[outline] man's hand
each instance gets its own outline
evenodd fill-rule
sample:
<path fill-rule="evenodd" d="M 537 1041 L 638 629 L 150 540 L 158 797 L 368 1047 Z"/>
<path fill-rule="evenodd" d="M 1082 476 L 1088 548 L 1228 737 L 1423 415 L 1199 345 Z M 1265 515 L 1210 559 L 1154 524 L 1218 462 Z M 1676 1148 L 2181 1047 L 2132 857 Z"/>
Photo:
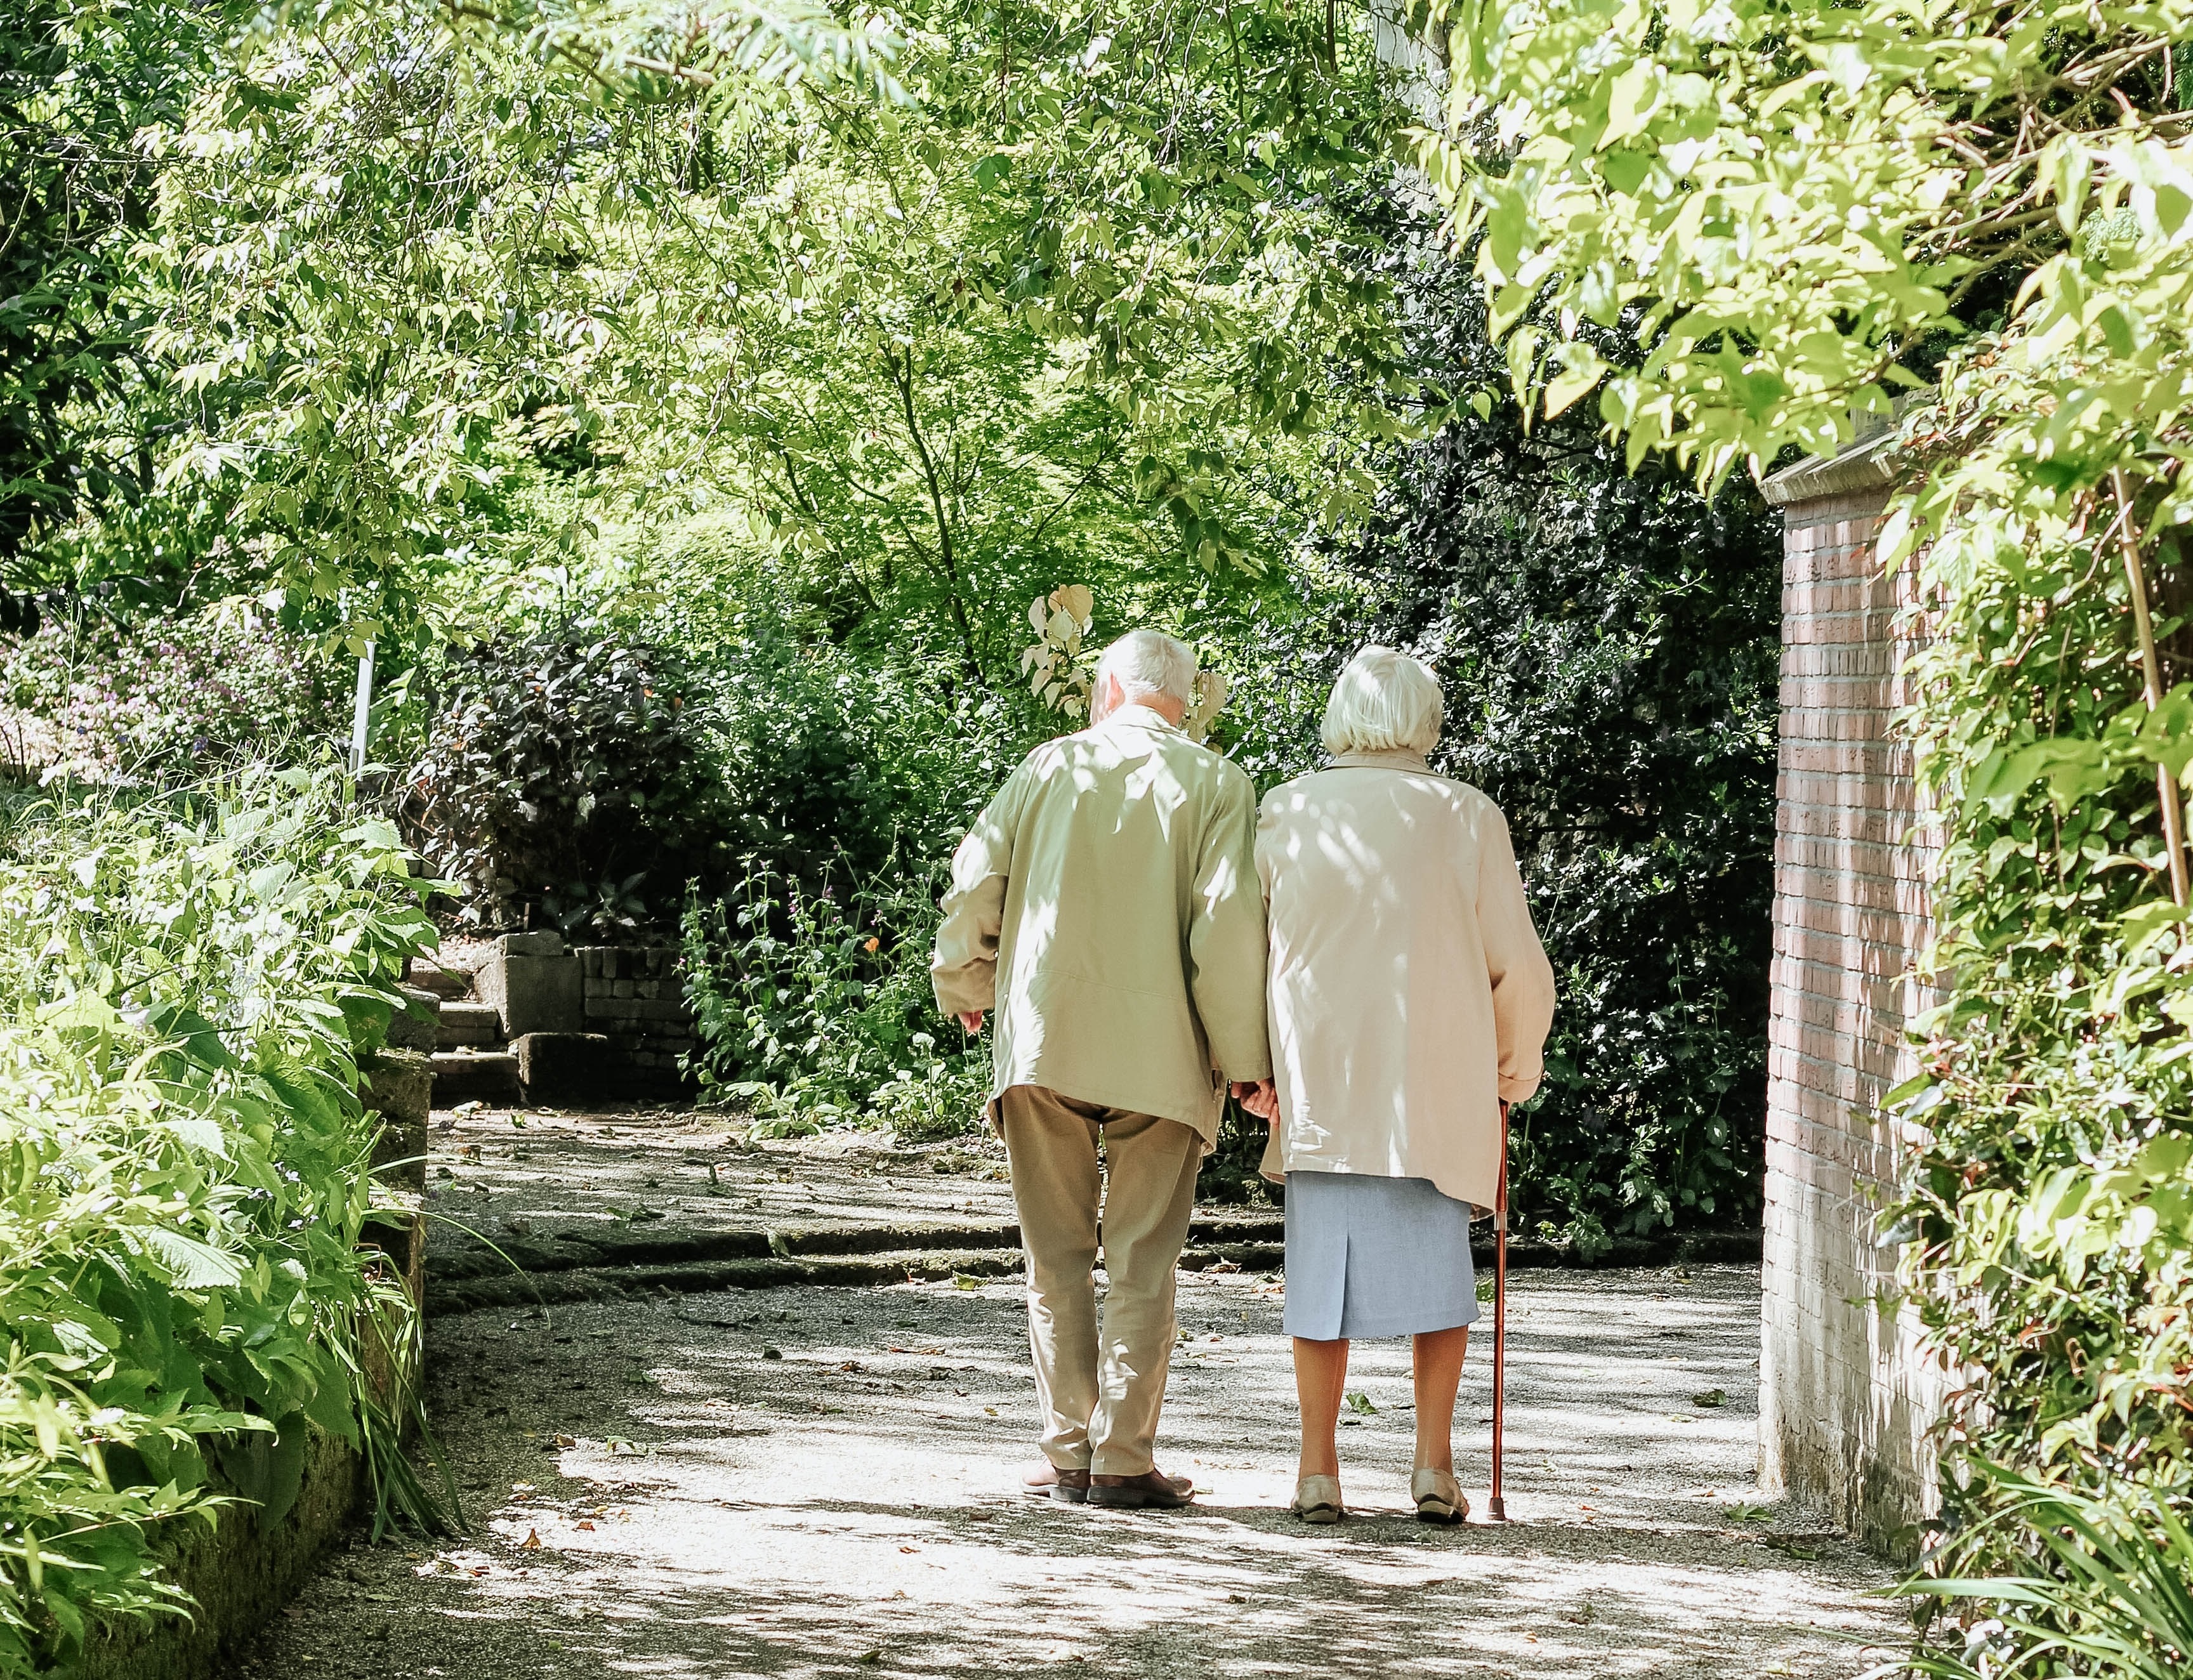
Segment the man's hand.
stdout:
<path fill-rule="evenodd" d="M 1268 1122 L 1276 1121 L 1279 1107 L 1274 1081 L 1268 1077 L 1254 1082 L 1234 1082 L 1231 1087 L 1232 1094 L 1249 1112 Z"/>
<path fill-rule="evenodd" d="M 960 1012 L 957 1017 L 965 1031 L 970 1036 L 980 1034 L 984 1019 L 985 1011 Z"/>

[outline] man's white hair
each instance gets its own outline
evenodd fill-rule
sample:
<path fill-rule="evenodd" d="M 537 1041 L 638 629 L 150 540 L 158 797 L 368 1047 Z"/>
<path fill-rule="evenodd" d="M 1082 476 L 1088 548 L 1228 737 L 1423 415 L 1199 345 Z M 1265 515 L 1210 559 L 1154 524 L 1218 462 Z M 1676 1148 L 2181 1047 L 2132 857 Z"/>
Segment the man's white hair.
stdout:
<path fill-rule="evenodd" d="M 1423 662 L 1392 649 L 1375 644 L 1365 647 L 1348 665 L 1335 684 L 1322 720 L 1321 740 L 1331 754 L 1400 751 L 1428 752 L 1440 737 L 1444 695 L 1436 677 Z"/>
<path fill-rule="evenodd" d="M 1146 628 L 1129 631 L 1108 647 L 1099 659 L 1095 678 L 1095 691 L 1101 699 L 1108 678 L 1117 677 L 1124 700 L 1130 701 L 1154 695 L 1170 696 L 1186 706 L 1193 704 L 1193 689 L 1198 668 L 1197 656 L 1186 644 L 1161 632 Z"/>

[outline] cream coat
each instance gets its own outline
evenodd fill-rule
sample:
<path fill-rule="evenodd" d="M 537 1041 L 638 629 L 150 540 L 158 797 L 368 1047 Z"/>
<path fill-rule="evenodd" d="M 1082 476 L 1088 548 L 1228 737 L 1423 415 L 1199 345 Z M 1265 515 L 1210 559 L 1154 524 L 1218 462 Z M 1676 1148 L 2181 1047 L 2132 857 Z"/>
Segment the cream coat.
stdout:
<path fill-rule="evenodd" d="M 1011 775 L 956 850 L 931 971 L 936 1001 L 946 1014 L 994 1009 L 993 1094 L 1032 1083 L 1083 1101 L 1180 1121 L 1213 1143 L 1228 1079 L 1260 1079 L 1269 1072 L 1264 983 L 1265 918 L 1253 861 L 1255 792 L 1245 773 L 1144 706 L 1128 705 L 1096 726 L 1038 747 Z"/>
<path fill-rule="evenodd" d="M 1263 1164 L 1267 1177 L 1303 1169 L 1428 1179 L 1448 1197 L 1491 1207 L 1499 1174 L 1500 1102 L 1520 1102 L 1537 1089 L 1555 1000 L 1554 976 L 1530 918 L 1504 820 L 1491 799 L 1474 787 L 1432 774 L 1418 754 L 1382 752 L 1340 756 L 1328 769 L 1275 788 L 1263 802 L 1256 853 L 1269 922 L 1268 1002 L 1280 1111 Z"/>

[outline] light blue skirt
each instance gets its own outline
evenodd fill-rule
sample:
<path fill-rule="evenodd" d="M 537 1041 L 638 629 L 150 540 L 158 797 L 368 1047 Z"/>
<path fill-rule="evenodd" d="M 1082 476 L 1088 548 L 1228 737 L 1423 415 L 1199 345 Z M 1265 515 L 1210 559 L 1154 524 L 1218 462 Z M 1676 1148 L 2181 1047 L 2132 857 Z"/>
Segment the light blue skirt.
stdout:
<path fill-rule="evenodd" d="M 1479 1317 L 1469 1235 L 1470 1205 L 1445 1196 L 1429 1180 L 1297 1170 L 1285 1175 L 1285 1331 L 1291 1336 L 1316 1340 L 1393 1336 L 1437 1331 L 1469 1324 Z"/>

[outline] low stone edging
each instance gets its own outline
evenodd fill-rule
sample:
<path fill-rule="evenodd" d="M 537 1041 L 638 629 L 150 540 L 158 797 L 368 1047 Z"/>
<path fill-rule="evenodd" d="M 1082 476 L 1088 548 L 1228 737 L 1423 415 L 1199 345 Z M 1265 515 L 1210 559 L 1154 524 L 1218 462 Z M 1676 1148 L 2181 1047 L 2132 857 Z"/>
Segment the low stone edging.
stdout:
<path fill-rule="evenodd" d="M 227 1507 L 211 1528 L 194 1520 L 165 1535 L 158 1551 L 170 1577 L 197 1601 L 190 1620 L 163 1616 L 101 1624 L 90 1633 L 81 1660 L 62 1671 L 63 1680 L 209 1680 L 223 1672 L 234 1647 L 289 1604 L 352 1522 L 364 1483 L 364 1459 L 347 1443 L 313 1428 L 295 1503 L 278 1523 L 263 1525 L 248 1504 Z"/>
<path fill-rule="evenodd" d="M 477 1244 L 432 1256 L 425 1287 L 429 1315 L 603 1300 L 653 1292 L 696 1293 L 818 1284 L 860 1287 L 961 1276 L 1000 1277 L 1021 1272 L 1020 1231 L 1016 1225 L 941 1223 L 824 1226 L 687 1232 L 572 1227 L 499 1244 L 507 1260 Z M 1563 1246 L 1532 1240 L 1510 1243 L 1510 1270 L 1640 1267 L 1680 1263 L 1757 1263 L 1761 1249 L 1759 1232 L 1738 1231 L 1625 1239 L 1587 1261 Z M 1197 1215 L 1180 1266 L 1189 1271 L 1227 1266 L 1245 1271 L 1278 1271 L 1284 1264 L 1284 1220 L 1279 1214 L 1216 1212 Z M 1480 1275 L 1492 1270 L 1493 1254 L 1486 1241 L 1473 1254 Z"/>

